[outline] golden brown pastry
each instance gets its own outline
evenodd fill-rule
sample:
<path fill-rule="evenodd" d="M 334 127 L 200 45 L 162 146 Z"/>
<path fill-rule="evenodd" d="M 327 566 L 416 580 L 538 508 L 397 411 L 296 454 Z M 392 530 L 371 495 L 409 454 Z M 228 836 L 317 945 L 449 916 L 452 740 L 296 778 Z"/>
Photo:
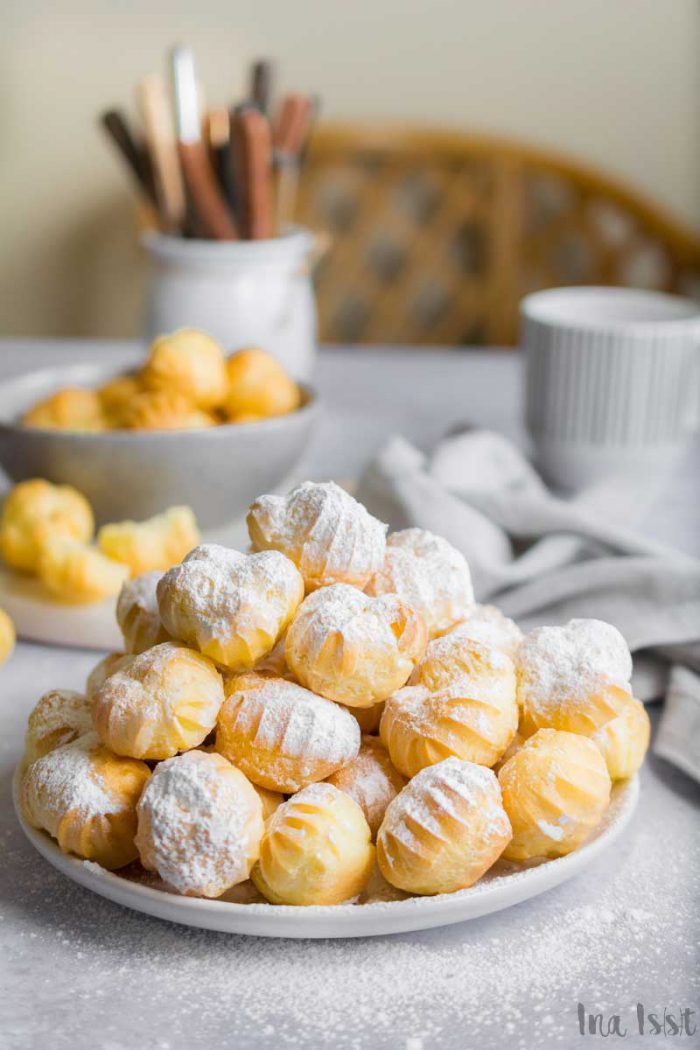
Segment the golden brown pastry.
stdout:
<path fill-rule="evenodd" d="M 326 782 L 347 793 L 362 809 L 374 840 L 388 805 L 406 784 L 406 780 L 394 767 L 387 752 L 377 737 L 364 736 L 357 756 L 339 770 L 329 776 Z"/>
<path fill-rule="evenodd" d="M 90 504 L 78 491 L 68 485 L 56 485 L 39 478 L 28 480 L 15 485 L 5 499 L 0 524 L 0 551 L 7 564 L 19 570 L 32 573 L 37 571 L 40 554 L 48 539 L 62 538 L 88 543 L 94 534 L 94 520 Z"/>
<path fill-rule="evenodd" d="M 273 904 L 308 905 L 337 904 L 355 897 L 367 883 L 373 867 L 375 851 L 370 839 L 370 830 L 361 809 L 348 795 L 328 783 L 310 785 L 280 806 L 267 822 L 260 850 L 260 858 L 252 873 L 252 879 L 259 891 Z"/>
<path fill-rule="evenodd" d="M 136 394 L 123 408 L 121 418 L 121 426 L 127 429 L 147 430 L 202 429 L 216 425 L 217 421 L 213 414 L 196 407 L 186 395 L 176 390 L 164 389 L 146 389 Z"/>
<path fill-rule="evenodd" d="M 285 800 L 285 795 L 279 792 L 272 791 L 255 784 L 252 784 L 260 800 L 262 807 L 263 820 L 267 820 L 279 807 Z"/>
<path fill-rule="evenodd" d="M 161 336 L 152 343 L 148 360 L 140 375 L 143 384 L 153 389 L 177 393 L 186 398 L 193 407 L 206 411 L 210 411 L 222 405 L 226 399 L 228 388 L 225 358 L 219 344 L 204 332 L 189 328 L 184 328 L 170 334 Z"/>
<path fill-rule="evenodd" d="M 291 561 L 275 551 L 249 555 L 214 544 L 206 544 L 195 548 L 181 563 L 165 573 L 158 585 L 158 599 L 162 623 L 171 635 L 188 643 L 227 669 L 235 672 L 249 670 L 272 650 L 285 630 L 303 596 L 303 580 Z"/>
<path fill-rule="evenodd" d="M 521 862 L 536 857 L 553 857 L 565 855 L 580 846 L 600 822 L 610 799 L 611 782 L 603 756 L 592 741 L 577 734 L 544 728 L 536 733 L 502 766 L 499 775 L 504 807 L 513 826 L 513 838 L 505 852 L 506 858 Z"/>
<path fill-rule="evenodd" d="M 643 704 L 630 696 L 620 713 L 604 724 L 592 734 L 591 739 L 603 754 L 611 779 L 625 779 L 634 775 L 641 766 L 649 746 L 650 732 L 650 722 Z"/>
<path fill-rule="evenodd" d="M 117 599 L 116 618 L 124 639 L 125 651 L 130 654 L 140 653 L 161 643 L 172 640 L 161 623 L 157 597 L 157 585 L 162 573 L 158 571 L 144 573 L 124 583 Z"/>
<path fill-rule="evenodd" d="M 595 619 L 578 619 L 560 627 L 541 627 L 530 632 L 519 647 L 517 655 L 518 695 L 524 714 L 536 728 L 550 728 L 590 735 L 620 713 L 629 700 L 632 662 L 628 647 L 620 632 L 610 624 Z"/>
<path fill-rule="evenodd" d="M 384 560 L 386 526 L 370 515 L 363 506 L 333 482 L 323 483 L 304 482 L 286 496 L 266 495 L 258 497 L 251 505 L 247 519 L 250 537 L 254 550 L 279 550 L 293 561 L 303 576 L 307 592 L 335 583 L 345 583 L 363 589 Z"/>
<path fill-rule="evenodd" d="M 250 673 L 226 682 L 226 701 L 219 712 L 215 749 L 244 772 L 253 783 L 269 790 L 287 793 L 295 792 L 309 784 L 324 779 L 353 759 L 360 749 L 360 732 L 357 723 L 347 710 L 291 682 Z"/>
<path fill-rule="evenodd" d="M 137 376 L 123 375 L 114 378 L 99 388 L 97 392 L 109 424 L 112 428 L 121 428 L 124 423 L 125 414 L 134 398 L 144 390 Z"/>
<path fill-rule="evenodd" d="M 224 696 L 222 679 L 212 662 L 202 655 L 176 643 L 166 642 L 124 661 L 117 671 L 111 674 L 93 696 L 92 709 L 94 726 L 103 742 L 117 754 L 138 758 L 159 760 L 174 756 L 178 751 L 191 749 L 202 743 L 214 727 Z"/>
<path fill-rule="evenodd" d="M 258 348 L 241 349 L 232 355 L 226 363 L 227 381 L 227 391 L 224 404 L 229 419 L 234 422 L 252 421 L 252 418 L 262 418 L 287 414 L 298 408 L 301 398 L 299 387 L 288 375 L 274 356 Z"/>
<path fill-rule="evenodd" d="M 462 621 L 454 626 L 449 633 L 461 633 L 481 641 L 494 648 L 500 649 L 514 660 L 523 636 L 522 632 L 515 622 L 507 617 L 495 605 L 486 605 L 474 604 Z"/>
<path fill-rule="evenodd" d="M 380 726 L 380 735 L 397 769 L 409 778 L 425 768 L 451 756 L 486 766 L 494 766 L 511 742 L 518 727 L 515 672 L 512 663 L 505 654 L 476 641 L 470 641 L 468 649 L 460 647 L 452 665 L 443 663 L 444 654 L 436 651 L 448 637 L 431 642 L 425 659 L 417 670 L 418 685 L 400 690 L 387 700 Z"/>
<path fill-rule="evenodd" d="M 511 838 L 511 826 L 503 806 L 499 784 L 493 772 L 485 767 L 451 757 L 419 772 L 389 805 L 377 837 L 377 858 L 380 871 L 389 883 L 412 894 L 429 895 L 454 892 L 472 885 L 496 862 Z"/>
<path fill-rule="evenodd" d="M 39 402 L 26 412 L 22 421 L 25 427 L 66 430 L 80 432 L 102 431 L 108 427 L 108 420 L 97 391 L 78 387 L 67 387 Z"/>
<path fill-rule="evenodd" d="M 14 624 L 11 618 L 4 609 L 0 608 L 0 667 L 8 660 L 14 649 L 16 641 L 16 634 Z"/>
<path fill-rule="evenodd" d="M 315 692 L 350 707 L 372 707 L 404 684 L 425 651 L 428 633 L 422 618 L 408 605 L 394 594 L 374 598 L 346 584 L 336 584 L 313 592 L 304 600 L 287 632 L 286 651 L 287 663 L 298 681 Z"/>
<path fill-rule="evenodd" d="M 349 707 L 347 708 L 350 712 L 357 720 L 363 735 L 368 735 L 377 736 L 381 719 L 386 702 L 382 701 L 367 708 Z"/>
<path fill-rule="evenodd" d="M 38 565 L 38 576 L 47 589 L 62 602 L 78 604 L 89 604 L 117 595 L 130 574 L 126 566 L 104 555 L 96 548 L 87 546 L 75 541 L 58 538 L 46 541 L 42 548 Z"/>
<path fill-rule="evenodd" d="M 99 661 L 91 671 L 88 676 L 86 683 L 86 694 L 90 701 L 101 687 L 109 676 L 114 673 L 127 662 L 131 654 L 127 654 L 122 652 L 113 652 L 108 654 Z"/>
<path fill-rule="evenodd" d="M 190 507 L 184 505 L 169 508 L 161 514 L 140 522 L 126 521 L 104 525 L 98 532 L 97 542 L 104 554 L 128 566 L 133 576 L 155 570 L 164 571 L 179 563 L 200 541 L 200 533 L 194 513 Z"/>
<path fill-rule="evenodd" d="M 411 528 L 388 535 L 383 566 L 369 581 L 365 590 L 370 595 L 396 594 L 423 617 L 431 638 L 440 635 L 466 616 L 474 602 L 474 594 L 468 565 L 463 555 L 443 538 L 420 528 Z"/>
<path fill-rule="evenodd" d="M 138 827 L 136 842 L 142 864 L 149 870 L 157 871 L 161 878 L 183 895 L 214 898 L 247 879 L 258 856 L 263 830 L 262 804 L 255 790 L 243 774 L 220 755 L 194 750 L 159 763 L 147 784 L 138 805 Z"/>
<path fill-rule="evenodd" d="M 33 709 L 29 716 L 24 745 L 24 762 L 27 766 L 56 748 L 71 742 L 84 734 L 92 731 L 90 700 L 83 694 L 72 690 L 54 689 L 43 695 Z"/>
<path fill-rule="evenodd" d="M 48 832 L 57 842 L 63 852 L 70 852 L 110 869 L 117 869 L 136 859 L 137 851 L 134 841 L 136 830 L 136 805 L 150 774 L 148 766 L 143 762 L 116 756 L 103 746 L 95 733 L 88 733 L 67 744 L 52 750 L 28 766 L 21 783 L 20 798 L 23 813 L 29 823 Z"/>

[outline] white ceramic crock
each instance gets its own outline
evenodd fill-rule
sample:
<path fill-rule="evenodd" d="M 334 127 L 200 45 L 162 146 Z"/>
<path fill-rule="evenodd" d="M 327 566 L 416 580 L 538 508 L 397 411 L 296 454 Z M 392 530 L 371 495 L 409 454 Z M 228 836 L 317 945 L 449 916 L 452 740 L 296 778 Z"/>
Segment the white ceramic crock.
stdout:
<path fill-rule="evenodd" d="M 275 355 L 295 378 L 305 380 L 311 376 L 316 348 L 316 309 L 310 273 L 310 260 L 313 244 L 313 234 L 299 227 L 277 238 L 259 241 L 220 242 L 187 239 L 151 232 L 144 234 L 143 244 L 150 261 L 145 323 L 145 336 L 149 341 L 158 335 L 182 327 L 197 327 L 209 332 L 228 352 L 246 346 L 259 346 Z"/>
<path fill-rule="evenodd" d="M 608 475 L 660 472 L 684 447 L 697 424 L 700 389 L 700 306 L 689 300 L 660 293 L 621 288 L 582 287 L 554 289 L 529 295 L 521 303 L 522 337 L 526 355 L 526 419 L 540 470 L 553 484 L 573 491 Z"/>

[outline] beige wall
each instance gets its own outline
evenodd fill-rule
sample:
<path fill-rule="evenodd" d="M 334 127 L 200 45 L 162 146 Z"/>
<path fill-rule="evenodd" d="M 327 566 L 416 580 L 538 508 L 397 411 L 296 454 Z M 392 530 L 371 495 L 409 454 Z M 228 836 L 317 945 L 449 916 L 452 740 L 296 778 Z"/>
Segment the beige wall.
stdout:
<path fill-rule="evenodd" d="M 2 238 L 0 242 L 0 333 L 127 335 L 138 329 L 141 267 L 134 236 L 133 211 L 125 177 L 95 127 L 95 114 L 110 103 L 131 103 L 132 85 L 139 76 L 162 66 L 165 47 L 179 38 L 194 45 L 210 102 L 226 102 L 241 92 L 248 60 L 261 53 L 278 56 L 286 85 L 321 91 L 328 117 L 382 116 L 414 118 L 506 133 L 576 154 L 638 185 L 691 223 L 700 214 L 699 47 L 700 14 L 695 0 L 286 0 L 6 0 L 0 44 L 0 198 Z"/>

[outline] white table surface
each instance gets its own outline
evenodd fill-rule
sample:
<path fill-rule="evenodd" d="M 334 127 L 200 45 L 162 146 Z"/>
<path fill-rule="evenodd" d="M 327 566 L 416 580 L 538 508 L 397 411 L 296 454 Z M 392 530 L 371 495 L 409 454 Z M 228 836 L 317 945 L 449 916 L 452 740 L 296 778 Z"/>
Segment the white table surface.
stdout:
<path fill-rule="evenodd" d="M 0 674 L 0 849 L 0 1047 L 4 1050 L 178 1050 L 313 1047 L 494 1049 L 599 1046 L 599 1037 L 579 1036 L 577 1004 L 582 1001 L 590 1012 L 619 1013 L 628 1032 L 624 1046 L 662 1045 L 663 1038 L 637 1035 L 635 1006 L 640 1001 L 648 1011 L 693 1009 L 699 1032 L 674 1041 L 678 1046 L 700 1046 L 700 985 L 698 981 L 700 839 L 697 786 L 667 764 L 650 757 L 642 773 L 642 799 L 637 815 L 618 848 L 576 879 L 544 896 L 483 919 L 440 930 L 357 941 L 289 942 L 239 938 L 179 927 L 124 910 L 66 881 L 33 852 L 16 824 L 10 801 L 11 774 L 20 753 L 26 715 L 39 696 L 53 685 L 80 689 L 96 654 L 21 643 Z M 321 354 L 317 381 L 326 403 L 324 419 L 303 467 L 310 478 L 354 477 L 384 438 L 396 430 L 426 448 L 452 426 L 466 421 L 491 426 L 520 441 L 520 362 L 514 353 L 327 350 Z M 0 341 L 0 377 L 52 363 L 133 354 L 133 344 Z M 653 534 L 698 552 L 698 514 L 677 498 L 660 501 L 646 526 Z"/>

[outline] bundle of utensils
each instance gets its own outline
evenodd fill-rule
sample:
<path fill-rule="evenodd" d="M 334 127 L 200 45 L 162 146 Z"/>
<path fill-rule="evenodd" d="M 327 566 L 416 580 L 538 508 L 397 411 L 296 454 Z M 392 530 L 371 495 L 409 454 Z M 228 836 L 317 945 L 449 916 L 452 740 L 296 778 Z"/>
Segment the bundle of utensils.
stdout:
<path fill-rule="evenodd" d="M 318 98 L 298 93 L 285 94 L 276 105 L 273 99 L 273 65 L 267 60 L 256 61 L 251 71 L 249 97 L 232 108 L 205 110 L 192 50 L 179 44 L 169 53 L 171 91 L 161 75 L 148 75 L 136 85 L 142 132 L 136 131 L 123 111 L 113 108 L 100 115 L 101 124 L 116 145 L 142 197 L 148 204 L 152 223 L 168 234 L 218 240 L 263 239 L 282 234 L 293 221 L 300 171 L 309 136 L 318 112 Z"/>

